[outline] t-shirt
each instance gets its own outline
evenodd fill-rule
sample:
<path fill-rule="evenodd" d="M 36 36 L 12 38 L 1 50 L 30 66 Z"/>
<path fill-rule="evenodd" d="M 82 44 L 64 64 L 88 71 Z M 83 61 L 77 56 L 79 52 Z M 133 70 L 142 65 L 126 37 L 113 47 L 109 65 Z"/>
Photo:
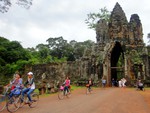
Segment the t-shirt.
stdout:
<path fill-rule="evenodd" d="M 23 79 L 22 81 L 22 78 L 18 78 L 20 79 L 15 79 L 11 84 L 12 86 L 20 88 L 18 87 L 21 87 Z"/>
<path fill-rule="evenodd" d="M 104 79 L 103 78 L 102 83 L 106 83 L 106 80 Z"/>
<path fill-rule="evenodd" d="M 70 86 L 70 80 L 65 80 L 65 86 Z"/>
<path fill-rule="evenodd" d="M 143 83 L 139 83 L 139 86 L 143 86 Z"/>
<path fill-rule="evenodd" d="M 34 80 L 33 78 L 29 79 L 28 79 L 25 84 L 26 86 L 26 84 L 30 85 L 30 86 L 31 89 L 35 89 L 35 85 Z"/>

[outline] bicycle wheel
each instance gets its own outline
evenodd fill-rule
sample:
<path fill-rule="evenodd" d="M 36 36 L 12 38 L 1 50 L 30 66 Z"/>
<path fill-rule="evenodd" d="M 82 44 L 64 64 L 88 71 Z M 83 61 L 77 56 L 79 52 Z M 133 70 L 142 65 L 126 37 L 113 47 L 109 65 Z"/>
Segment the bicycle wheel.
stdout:
<path fill-rule="evenodd" d="M 91 88 L 87 87 L 86 90 L 86 95 L 90 94 L 91 92 Z"/>
<path fill-rule="evenodd" d="M 13 97 L 9 99 L 6 106 L 8 111 L 10 112 L 14 112 L 18 110 L 20 106 L 20 97 L 18 96 L 13 96 Z"/>
<path fill-rule="evenodd" d="M 28 105 L 30 106 L 28 107 L 31 107 L 32 108 L 37 106 L 39 99 L 39 95 L 36 93 L 32 93 L 34 94 L 31 94 L 32 103 Z"/>
<path fill-rule="evenodd" d="M 89 94 L 89 89 L 90 88 L 86 87 L 86 95 Z"/>
<path fill-rule="evenodd" d="M 25 104 L 25 102 L 29 101 L 28 100 L 27 96 L 24 96 L 24 100 L 21 94 L 20 96 L 20 100 L 19 98 L 20 106 L 21 109 Z"/>
<path fill-rule="evenodd" d="M 60 90 L 58 93 L 58 97 L 61 101 L 63 99 L 65 95 L 64 94 L 64 90 Z"/>
<path fill-rule="evenodd" d="M 0 112 L 3 111 L 6 106 L 7 100 L 6 96 L 4 95 L 0 95 Z"/>

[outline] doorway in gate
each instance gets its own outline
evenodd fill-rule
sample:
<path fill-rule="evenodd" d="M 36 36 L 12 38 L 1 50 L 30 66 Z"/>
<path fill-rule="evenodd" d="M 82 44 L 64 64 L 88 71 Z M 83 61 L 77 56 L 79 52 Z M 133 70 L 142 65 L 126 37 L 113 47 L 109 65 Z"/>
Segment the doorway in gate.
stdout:
<path fill-rule="evenodd" d="M 111 70 L 111 81 L 113 78 L 116 82 L 117 81 L 124 77 L 124 55 L 122 47 L 120 43 L 121 42 L 117 42 L 116 40 L 115 45 L 112 50 L 111 55 L 111 68 L 110 66 Z"/>

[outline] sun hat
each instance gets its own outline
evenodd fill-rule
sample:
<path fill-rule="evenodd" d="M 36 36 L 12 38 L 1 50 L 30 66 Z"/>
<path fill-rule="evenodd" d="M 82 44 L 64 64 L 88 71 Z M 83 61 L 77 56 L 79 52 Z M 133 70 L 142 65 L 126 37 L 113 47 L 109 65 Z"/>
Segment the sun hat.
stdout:
<path fill-rule="evenodd" d="M 28 72 L 27 76 L 28 75 L 33 75 L 33 72 Z"/>

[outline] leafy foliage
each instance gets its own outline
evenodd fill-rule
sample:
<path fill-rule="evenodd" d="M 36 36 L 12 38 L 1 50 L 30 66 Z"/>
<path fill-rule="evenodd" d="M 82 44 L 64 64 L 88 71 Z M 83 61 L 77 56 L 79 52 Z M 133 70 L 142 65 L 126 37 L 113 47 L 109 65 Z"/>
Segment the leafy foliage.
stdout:
<path fill-rule="evenodd" d="M 110 13 L 107 9 L 106 7 L 102 8 L 101 8 L 99 13 L 90 13 L 86 15 L 88 16 L 87 19 L 86 18 L 85 22 L 88 26 L 88 28 L 93 29 L 97 28 L 96 27 L 96 23 L 97 25 L 98 20 L 103 19 L 107 21 L 108 22 L 110 17 Z"/>
<path fill-rule="evenodd" d="M 37 48 L 28 48 L 26 49 L 21 46 L 21 44 L 17 41 L 10 41 L 7 39 L 3 37 L 0 37 L 0 79 L 3 75 L 8 76 L 10 76 L 17 72 L 23 73 L 26 65 L 42 64 L 52 62 L 57 62 L 74 61 L 82 57 L 85 49 L 87 48 L 91 48 L 94 42 L 90 40 L 89 40 L 82 42 L 78 42 L 74 40 L 73 40 L 68 43 L 66 39 L 65 41 L 61 35 L 60 37 L 50 38 L 47 39 L 48 44 L 39 44 L 35 47 Z"/>
<path fill-rule="evenodd" d="M 32 0 L 14 0 L 16 1 L 10 0 L 0 0 L 0 12 L 5 13 L 6 11 L 7 13 L 9 9 L 13 4 L 14 6 L 14 3 L 19 5 L 20 6 L 25 7 L 23 8 L 29 9 L 32 4 Z"/>
<path fill-rule="evenodd" d="M 23 69 L 23 67 L 27 62 L 29 58 L 30 58 L 28 54 L 29 54 L 21 45 L 19 42 L 15 41 L 10 41 L 5 38 L 1 37 L 0 38 L 0 66 L 1 74 L 8 75 L 13 73 L 17 70 Z"/>
<path fill-rule="evenodd" d="M 150 33 L 147 34 L 148 42 L 149 44 L 150 42 Z"/>

